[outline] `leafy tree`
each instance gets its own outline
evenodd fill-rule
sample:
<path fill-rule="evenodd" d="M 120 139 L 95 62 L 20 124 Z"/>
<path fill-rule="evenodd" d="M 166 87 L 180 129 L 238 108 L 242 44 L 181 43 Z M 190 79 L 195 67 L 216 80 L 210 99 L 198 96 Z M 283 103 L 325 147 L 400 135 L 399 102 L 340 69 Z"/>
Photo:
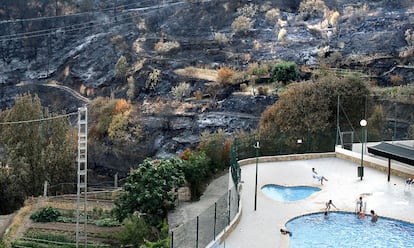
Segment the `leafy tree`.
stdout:
<path fill-rule="evenodd" d="M 118 60 L 116 64 L 115 65 L 115 76 L 120 79 L 125 79 L 126 75 L 126 74 L 128 70 L 129 65 L 125 56 L 121 56 Z"/>
<path fill-rule="evenodd" d="M 131 216 L 126 219 L 125 219 L 123 224 L 122 229 L 116 236 L 119 241 L 124 245 L 133 245 L 133 247 L 141 247 L 140 245 L 144 243 L 144 239 L 149 235 L 149 228 L 144 219 L 140 217 L 135 215 L 131 215 Z"/>
<path fill-rule="evenodd" d="M 180 168 L 182 162 L 180 159 L 160 160 L 146 159 L 140 164 L 136 170 L 132 171 L 128 177 L 124 186 L 125 193 L 123 194 L 116 200 L 114 212 L 117 218 L 121 221 L 131 214 L 137 211 L 142 214 L 149 224 L 154 224 L 158 223 L 167 216 L 167 212 L 173 207 L 174 200 L 175 201 L 178 194 L 173 190 L 184 184 L 184 176 Z"/>
<path fill-rule="evenodd" d="M 108 130 L 111 123 L 114 112 L 117 102 L 117 100 L 108 98 L 98 97 L 93 101 L 90 109 L 90 113 L 91 119 L 96 121 L 91 125 L 90 129 L 90 136 L 98 139 L 102 139 L 108 136 Z"/>
<path fill-rule="evenodd" d="M 45 134 L 45 127 L 43 122 L 24 122 L 14 125 L 6 125 L 2 131 L 2 139 L 5 145 L 8 155 L 8 163 L 11 167 L 14 175 L 16 175 L 16 179 L 22 186 L 26 195 L 39 195 L 42 189 L 45 169 L 41 159 L 42 147 L 45 142 L 45 137 L 42 135 Z M 32 99 L 31 94 L 25 94 L 16 97 L 15 105 L 8 111 L 5 117 L 5 122 L 10 122 L 32 120 L 41 119 L 43 115 L 40 99 L 36 96 Z"/>
<path fill-rule="evenodd" d="M 375 106 L 375 107 L 372 114 L 369 119 L 368 117 L 367 123 L 368 123 L 367 127 L 368 137 L 369 141 L 381 141 L 383 137 L 384 129 L 386 121 L 384 114 L 384 112 L 382 106 Z"/>
<path fill-rule="evenodd" d="M 268 136 L 276 131 L 281 131 L 300 132 L 307 131 L 315 133 L 325 130 L 330 130 L 334 128 L 336 123 L 337 109 L 337 100 L 339 95 L 341 100 L 341 110 L 344 111 L 348 118 L 341 125 L 349 124 L 355 127 L 359 126 L 359 122 L 364 116 L 364 107 L 369 92 L 362 79 L 352 75 L 341 78 L 328 73 L 317 78 L 309 82 L 298 83 L 290 85 L 275 104 L 267 108 L 261 116 L 260 125 L 260 132 L 262 136 Z M 371 112 L 368 108 L 367 113 Z"/>
<path fill-rule="evenodd" d="M 182 167 L 183 172 L 185 176 L 186 181 L 189 183 L 191 191 L 192 199 L 197 199 L 201 196 L 202 190 L 202 186 L 208 181 L 210 169 L 209 166 L 211 160 L 206 155 L 204 151 L 196 152 L 191 152 L 190 150 L 186 150 L 180 157 L 184 160 Z"/>
<path fill-rule="evenodd" d="M 55 185 L 64 182 L 75 180 L 76 171 L 74 159 L 76 152 L 75 130 L 71 128 L 67 118 L 56 118 L 46 122 L 48 132 L 47 133 L 47 140 L 45 146 L 42 150 L 41 156 L 41 160 L 46 169 L 45 173 L 46 179 L 50 185 Z"/>
<path fill-rule="evenodd" d="M 210 173 L 216 173 L 216 172 L 229 167 L 229 156 L 230 146 L 229 139 L 223 129 L 220 129 L 216 132 L 210 134 L 207 130 L 201 134 L 200 141 L 198 149 L 204 151 L 211 161 L 210 168 Z"/>
<path fill-rule="evenodd" d="M 285 84 L 291 81 L 297 80 L 299 77 L 299 71 L 297 65 L 293 62 L 282 62 L 278 63 L 272 68 L 271 73 L 271 80 L 274 82 L 282 82 Z"/>
<path fill-rule="evenodd" d="M 53 118 L 46 121 L 31 121 L 34 120 L 40 120 L 51 116 L 46 109 L 42 107 L 39 99 L 36 95 L 33 97 L 29 94 L 25 94 L 16 97 L 15 105 L 5 113 L 4 121 L 13 123 L 14 124 L 5 125 L 0 134 L 6 150 L 7 156 L 6 164 L 11 168 L 11 174 L 15 182 L 19 184 L 25 196 L 36 196 L 41 194 L 44 181 L 46 180 L 54 184 L 61 182 L 67 182 L 75 172 L 74 163 L 74 159 L 76 150 L 74 144 L 74 136 L 70 135 L 71 130 L 66 117 Z M 75 180 L 75 176 L 71 179 Z"/>
<path fill-rule="evenodd" d="M 0 215 L 12 213 L 15 210 L 22 206 L 25 199 L 25 195 L 22 191 L 21 187 L 15 179 L 16 177 L 12 174 L 9 168 L 0 167 L 0 202 L 3 202 L 0 205 Z"/>

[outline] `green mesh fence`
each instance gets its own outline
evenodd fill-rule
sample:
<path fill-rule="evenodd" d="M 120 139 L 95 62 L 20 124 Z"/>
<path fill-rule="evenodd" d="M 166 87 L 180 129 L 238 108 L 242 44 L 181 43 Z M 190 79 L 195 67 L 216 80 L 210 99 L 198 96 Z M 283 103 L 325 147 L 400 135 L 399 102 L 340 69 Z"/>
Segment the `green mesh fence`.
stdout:
<path fill-rule="evenodd" d="M 323 130 L 319 132 L 302 131 L 304 132 L 276 132 L 272 134 L 269 134 L 264 137 L 260 137 L 253 135 L 238 137 L 236 142 L 233 143 L 237 146 L 234 149 L 237 153 L 238 160 L 256 157 L 256 150 L 255 146 L 256 142 L 259 142 L 259 148 L 258 150 L 259 156 L 273 156 L 291 154 L 327 152 L 335 151 L 336 130 Z"/>
<path fill-rule="evenodd" d="M 231 220 L 235 217 L 238 212 L 239 206 L 239 195 L 235 186 L 223 195 L 213 204 L 193 219 L 176 228 L 170 232 L 170 248 L 191 248 L 198 247 L 203 248 L 215 240 L 217 235 L 223 231 L 229 224 Z"/>

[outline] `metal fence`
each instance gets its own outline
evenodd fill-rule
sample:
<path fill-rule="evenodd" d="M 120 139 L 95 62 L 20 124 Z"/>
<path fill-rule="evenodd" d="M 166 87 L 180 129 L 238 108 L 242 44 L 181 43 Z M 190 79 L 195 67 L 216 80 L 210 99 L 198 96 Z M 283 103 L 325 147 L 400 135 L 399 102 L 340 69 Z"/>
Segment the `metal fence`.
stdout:
<path fill-rule="evenodd" d="M 260 137 L 253 135 L 248 135 L 237 138 L 235 150 L 237 154 L 236 156 L 238 160 L 255 157 L 257 151 L 260 156 L 273 156 L 291 154 L 311 153 L 322 152 L 329 152 L 334 151 L 336 140 L 336 130 L 323 130 L 319 132 L 302 131 L 290 132 L 276 132 L 272 134 L 269 134 L 265 137 Z M 257 148 L 257 142 L 259 142 L 259 148 Z"/>
<path fill-rule="evenodd" d="M 235 186 L 234 186 L 225 194 L 220 197 L 217 201 L 191 221 L 189 221 L 170 231 L 170 248 L 191 248 L 206 247 L 211 242 L 215 240 L 217 235 L 227 227 L 238 212 L 239 208 L 239 194 Z"/>

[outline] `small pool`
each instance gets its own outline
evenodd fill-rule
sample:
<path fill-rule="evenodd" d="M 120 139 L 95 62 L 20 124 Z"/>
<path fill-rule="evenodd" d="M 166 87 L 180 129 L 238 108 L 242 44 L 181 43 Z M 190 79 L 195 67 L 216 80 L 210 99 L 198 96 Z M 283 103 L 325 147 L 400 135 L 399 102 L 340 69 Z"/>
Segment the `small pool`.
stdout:
<path fill-rule="evenodd" d="M 364 219 L 358 219 L 355 214 L 342 212 L 330 212 L 328 218 L 324 218 L 322 213 L 306 215 L 293 219 L 286 224 L 287 229 L 291 231 L 290 244 L 290 248 L 311 248 L 316 247 L 320 248 L 335 247 L 347 248 L 360 247 L 367 247 L 388 248 L 393 247 L 397 248 L 402 247 L 414 247 L 414 224 L 387 218 L 379 217 L 378 222 L 372 223 L 369 215 Z"/>
<path fill-rule="evenodd" d="M 279 201 L 295 201 L 304 199 L 308 197 L 312 194 L 318 191 L 320 191 L 320 189 L 316 187 L 302 186 L 296 186 L 288 187 L 272 184 L 267 184 L 262 187 L 262 190 L 264 194 L 273 199 Z"/>

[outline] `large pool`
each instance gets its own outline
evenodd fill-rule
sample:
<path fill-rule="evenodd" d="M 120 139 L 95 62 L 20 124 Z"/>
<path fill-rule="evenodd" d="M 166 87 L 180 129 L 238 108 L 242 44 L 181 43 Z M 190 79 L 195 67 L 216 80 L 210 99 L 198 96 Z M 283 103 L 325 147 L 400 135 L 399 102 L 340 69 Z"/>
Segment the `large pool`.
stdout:
<path fill-rule="evenodd" d="M 330 212 L 328 218 L 324 218 L 322 213 L 306 215 L 293 219 L 286 224 L 287 229 L 291 231 L 290 244 L 290 248 L 322 248 L 333 247 L 350 248 L 373 247 L 380 248 L 382 247 L 387 248 L 414 247 L 414 225 L 409 223 L 382 217 L 379 217 L 378 222 L 374 223 L 370 222 L 370 216 L 366 216 L 365 219 L 358 219 L 355 214 L 342 212 Z"/>
<path fill-rule="evenodd" d="M 262 187 L 262 190 L 264 194 L 273 199 L 279 201 L 295 201 L 304 199 L 308 197 L 312 194 L 318 191 L 320 191 L 320 188 L 315 187 L 303 186 L 296 186 L 288 187 L 272 184 L 267 184 Z"/>

